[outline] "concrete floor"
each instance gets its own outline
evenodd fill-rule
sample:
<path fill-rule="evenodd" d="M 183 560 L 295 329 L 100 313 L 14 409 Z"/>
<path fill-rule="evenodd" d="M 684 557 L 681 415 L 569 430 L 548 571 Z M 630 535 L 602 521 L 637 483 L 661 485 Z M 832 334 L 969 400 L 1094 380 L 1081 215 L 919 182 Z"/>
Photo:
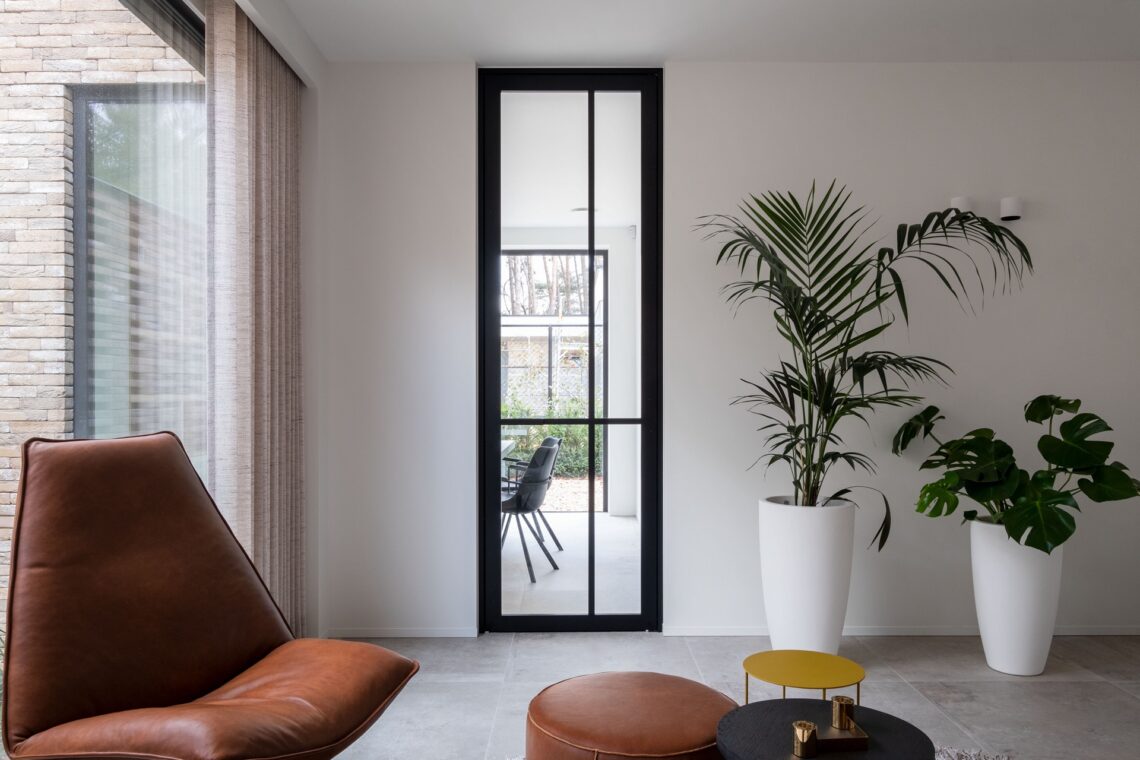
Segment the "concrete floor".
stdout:
<path fill-rule="evenodd" d="M 1057 637 L 1046 672 L 1035 679 L 1006 676 L 987 669 L 977 637 L 861 637 L 844 639 L 840 653 L 862 663 L 869 673 L 863 688 L 863 704 L 903 717 L 926 732 L 936 745 L 1008 754 L 1015 760 L 1074 760 L 1140 757 L 1140 637 Z M 542 687 L 569 676 L 607 670 L 653 670 L 700 680 L 742 702 L 742 658 L 769 645 L 763 637 L 670 637 L 646 633 L 606 633 L 602 634 L 487 634 L 475 639 L 395 639 L 376 642 L 422 661 L 422 670 L 376 725 L 340 757 L 350 760 L 406 760 L 417 757 L 438 760 L 505 760 L 523 755 L 525 716 L 528 702 Z M 752 699 L 779 697 L 778 688 L 752 681 Z"/>
<path fill-rule="evenodd" d="M 559 569 L 554 571 L 527 529 L 523 528 L 536 577 L 536 583 L 530 582 L 516 524 L 512 522 L 502 553 L 502 602 L 504 614 L 587 614 L 587 536 L 588 512 L 544 512 L 563 547 L 562 552 L 547 538 L 546 544 Z M 595 513 L 595 606 L 599 614 L 640 613 L 640 531 L 638 518 L 614 516 L 606 513 Z"/>

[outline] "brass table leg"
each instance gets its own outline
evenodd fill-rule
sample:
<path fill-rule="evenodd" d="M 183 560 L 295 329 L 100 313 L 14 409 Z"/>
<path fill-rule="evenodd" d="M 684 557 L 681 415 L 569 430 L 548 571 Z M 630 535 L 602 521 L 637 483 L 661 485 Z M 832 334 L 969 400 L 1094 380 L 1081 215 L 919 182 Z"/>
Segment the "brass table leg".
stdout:
<path fill-rule="evenodd" d="M 745 705 L 749 704 L 749 674 L 745 670 L 744 679 L 744 687 Z"/>
<path fill-rule="evenodd" d="M 822 699 L 826 700 L 827 698 L 827 689 L 825 688 L 823 689 L 822 690 Z"/>
<path fill-rule="evenodd" d="M 856 699 L 856 705 L 861 704 L 861 682 L 857 682 L 856 685 L 857 694 Z"/>

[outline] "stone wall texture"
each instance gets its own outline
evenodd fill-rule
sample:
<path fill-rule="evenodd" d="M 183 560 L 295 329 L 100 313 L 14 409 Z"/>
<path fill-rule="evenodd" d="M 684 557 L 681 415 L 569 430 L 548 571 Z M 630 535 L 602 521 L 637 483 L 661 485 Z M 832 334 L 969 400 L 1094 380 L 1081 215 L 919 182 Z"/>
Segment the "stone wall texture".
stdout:
<path fill-rule="evenodd" d="M 202 81 L 196 71 L 117 0 L 0 0 L 0 579 L 0 604 L 6 605 L 10 550 L 19 471 L 20 444 L 29 437 L 68 438 L 73 432 L 73 144 L 71 88 L 76 85 L 185 82 Z"/>

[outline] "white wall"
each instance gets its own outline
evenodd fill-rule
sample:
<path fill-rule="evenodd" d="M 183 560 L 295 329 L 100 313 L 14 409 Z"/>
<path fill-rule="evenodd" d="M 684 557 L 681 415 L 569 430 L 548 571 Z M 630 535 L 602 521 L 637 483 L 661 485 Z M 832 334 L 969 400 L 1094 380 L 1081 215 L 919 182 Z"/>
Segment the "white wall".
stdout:
<path fill-rule="evenodd" d="M 717 293 L 731 273 L 713 267 L 714 249 L 690 228 L 700 214 L 730 211 L 745 193 L 773 189 L 805 191 L 811 180 L 838 177 L 883 218 L 879 233 L 893 238 L 893 225 L 949 204 L 950 196 L 971 195 L 977 212 L 996 217 L 999 197 L 1015 193 L 1024 199 L 1025 217 L 1013 227 L 1029 244 L 1038 268 L 1021 293 L 989 300 L 977 319 L 962 313 L 919 271 L 910 278 L 911 329 L 896 329 L 892 347 L 945 359 L 957 370 L 950 389 L 930 388 L 930 398 L 947 412 L 946 432 L 993 426 L 1033 463 L 1038 429 L 1021 421 L 1021 405 L 1039 393 L 1079 397 L 1115 427 L 1116 457 L 1140 468 L 1140 407 L 1133 392 L 1140 367 L 1135 336 L 1140 323 L 1140 246 L 1134 233 L 1140 165 L 1140 64 L 674 64 L 665 69 L 664 454 L 665 628 L 672 633 L 739 633 L 764 631 L 757 548 L 756 498 L 790 490 L 782 471 L 745 470 L 760 452 L 755 420 L 728 404 L 746 378 L 776 360 L 781 348 L 763 308 L 748 308 L 734 321 Z M 857 551 L 847 624 L 850 632 L 973 632 L 967 532 L 955 519 L 930 520 L 911 508 L 920 482 L 914 456 L 900 461 L 889 454 L 889 438 L 907 411 L 880 415 L 869 434 L 855 430 L 849 439 L 857 448 L 872 446 L 881 469 L 878 477 L 837 478 L 834 485 L 864 481 L 885 489 L 895 507 L 894 533 L 884 553 Z M 1059 630 L 1070 632 L 1140 632 L 1140 552 L 1140 502 L 1087 506 L 1067 552 Z M 870 499 L 858 515 L 857 540 L 865 547 L 875 530 L 880 512 Z"/>
<path fill-rule="evenodd" d="M 307 253 L 306 362 L 309 368 L 308 448 L 318 474 L 308 493 L 320 519 L 320 633 L 337 636 L 418 635 L 473 635 L 476 627 L 476 373 L 476 72 L 473 64 L 370 65 L 328 64 L 319 98 L 319 159 L 316 246 Z"/>
<path fill-rule="evenodd" d="M 913 325 L 897 331 L 895 348 L 944 358 L 958 370 L 950 389 L 930 389 L 931 400 L 948 410 L 948 431 L 990 424 L 1019 448 L 1031 452 L 1037 430 L 1019 420 L 1023 402 L 1044 391 L 1077 396 L 1116 427 L 1117 457 L 1140 468 L 1140 409 L 1129 392 L 1140 367 L 1133 334 L 1140 321 L 1140 246 L 1132 232 L 1136 189 L 1140 184 L 1140 64 L 812 64 L 668 64 L 665 79 L 665 627 L 672 633 L 742 633 L 764 631 L 754 503 L 761 494 L 787 491 L 785 475 L 746 469 L 760 451 L 754 421 L 727 403 L 741 389 L 738 379 L 770 364 L 779 349 L 767 316 L 753 308 L 734 320 L 717 293 L 730 274 L 713 266 L 711 249 L 690 227 L 699 214 L 729 210 L 744 193 L 769 188 L 803 189 L 811 179 L 841 178 L 883 218 L 882 234 L 959 194 L 972 195 L 980 212 L 993 215 L 1002 194 L 1022 195 L 1026 217 L 1015 228 L 1031 246 L 1039 269 L 1021 293 L 989 300 L 978 318 L 963 315 L 925 277 L 911 277 Z M 311 501 L 319 518 L 320 631 L 333 635 L 470 634 L 476 626 L 476 72 L 473 65 L 330 64 L 320 90 L 314 242 L 306 248 L 306 348 Z M 894 536 L 884 553 L 857 551 L 848 625 L 856 632 L 971 632 L 974 628 L 966 530 L 952 520 L 933 521 L 912 512 L 917 462 L 891 458 L 888 439 L 906 411 L 881 416 L 870 433 L 850 436 L 856 447 L 873 443 L 881 474 L 860 480 L 884 487 L 895 506 Z M 1128 591 L 1140 580 L 1140 503 L 1089 505 L 1067 550 L 1060 630 L 1140 632 L 1140 598 Z M 868 543 L 880 514 L 872 502 L 859 514 L 859 539 Z M 442 478 L 426 458 L 434 454 L 447 463 Z"/>

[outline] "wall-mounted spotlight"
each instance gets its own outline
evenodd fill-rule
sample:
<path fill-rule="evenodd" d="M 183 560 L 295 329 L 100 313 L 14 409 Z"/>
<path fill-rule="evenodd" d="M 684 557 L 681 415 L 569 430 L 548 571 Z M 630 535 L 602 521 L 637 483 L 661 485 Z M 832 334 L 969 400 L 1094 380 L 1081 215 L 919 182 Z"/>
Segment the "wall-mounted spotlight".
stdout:
<path fill-rule="evenodd" d="M 1000 217 L 1002 221 L 1012 221 L 1019 220 L 1022 216 L 1022 205 L 1019 197 L 1013 196 L 1001 198 L 1000 209 Z"/>
<path fill-rule="evenodd" d="M 951 207 L 957 209 L 962 212 L 969 212 L 973 210 L 971 197 L 965 196 L 952 197 L 950 203 Z"/>

